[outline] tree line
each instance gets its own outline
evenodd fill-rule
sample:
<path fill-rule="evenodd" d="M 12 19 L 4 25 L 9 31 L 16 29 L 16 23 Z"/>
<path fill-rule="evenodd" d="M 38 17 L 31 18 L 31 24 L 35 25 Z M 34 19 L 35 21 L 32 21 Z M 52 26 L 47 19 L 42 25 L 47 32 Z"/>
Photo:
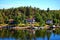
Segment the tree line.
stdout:
<path fill-rule="evenodd" d="M 0 24 L 6 24 L 9 19 L 13 19 L 19 24 L 20 23 L 24 23 L 24 21 L 28 18 L 33 18 L 34 17 L 36 22 L 39 22 L 41 26 L 42 25 L 46 24 L 46 22 L 45 24 L 46 20 L 50 19 L 53 20 L 53 24 L 60 24 L 60 10 L 50 10 L 48 7 L 47 10 L 42 10 L 38 8 L 34 7 L 34 8 L 30 6 L 31 7 L 21 7 L 15 8 L 3 9 L 5 8 L 1 9 L 0 10 Z"/>

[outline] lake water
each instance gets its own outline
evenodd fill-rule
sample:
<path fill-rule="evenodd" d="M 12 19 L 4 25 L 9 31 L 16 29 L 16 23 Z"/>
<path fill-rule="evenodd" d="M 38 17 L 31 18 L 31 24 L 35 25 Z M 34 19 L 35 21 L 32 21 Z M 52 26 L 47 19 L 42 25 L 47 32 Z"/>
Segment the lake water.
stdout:
<path fill-rule="evenodd" d="M 59 29 L 53 30 L 55 31 L 51 30 L 47 30 L 43 29 L 45 30 L 17 30 L 19 31 L 15 30 L 3 30 L 1 31 L 0 29 L 0 40 L 60 40 L 60 30 Z"/>

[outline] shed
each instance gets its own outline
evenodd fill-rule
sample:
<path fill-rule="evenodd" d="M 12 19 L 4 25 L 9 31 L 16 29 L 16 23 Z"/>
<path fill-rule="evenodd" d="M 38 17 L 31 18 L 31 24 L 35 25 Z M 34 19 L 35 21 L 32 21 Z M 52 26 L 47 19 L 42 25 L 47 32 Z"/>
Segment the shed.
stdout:
<path fill-rule="evenodd" d="M 49 19 L 46 21 L 46 24 L 53 24 L 53 21 Z"/>

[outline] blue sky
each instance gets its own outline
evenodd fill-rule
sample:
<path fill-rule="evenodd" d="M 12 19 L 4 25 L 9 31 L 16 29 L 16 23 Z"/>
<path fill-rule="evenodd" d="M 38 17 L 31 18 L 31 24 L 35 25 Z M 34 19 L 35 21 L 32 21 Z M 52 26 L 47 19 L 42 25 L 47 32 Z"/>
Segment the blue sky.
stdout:
<path fill-rule="evenodd" d="M 0 0 L 0 9 L 7 8 L 16 7 L 25 6 L 29 6 L 36 7 L 41 9 L 45 9 L 45 11 L 48 7 L 49 8 L 52 10 L 59 10 L 60 8 L 60 0 Z"/>

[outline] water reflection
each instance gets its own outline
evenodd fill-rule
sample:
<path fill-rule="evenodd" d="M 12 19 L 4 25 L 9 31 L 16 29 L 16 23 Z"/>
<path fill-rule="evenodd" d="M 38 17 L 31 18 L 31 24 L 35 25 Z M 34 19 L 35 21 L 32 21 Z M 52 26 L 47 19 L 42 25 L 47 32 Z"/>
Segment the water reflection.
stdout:
<path fill-rule="evenodd" d="M 58 28 L 55 30 L 45 30 L 47 29 L 41 30 L 36 30 L 32 29 L 20 30 L 15 30 L 11 29 L 12 30 L 8 29 L 10 30 L 7 30 L 6 29 L 0 30 L 0 40 L 55 40 L 60 39 L 60 30 Z"/>

